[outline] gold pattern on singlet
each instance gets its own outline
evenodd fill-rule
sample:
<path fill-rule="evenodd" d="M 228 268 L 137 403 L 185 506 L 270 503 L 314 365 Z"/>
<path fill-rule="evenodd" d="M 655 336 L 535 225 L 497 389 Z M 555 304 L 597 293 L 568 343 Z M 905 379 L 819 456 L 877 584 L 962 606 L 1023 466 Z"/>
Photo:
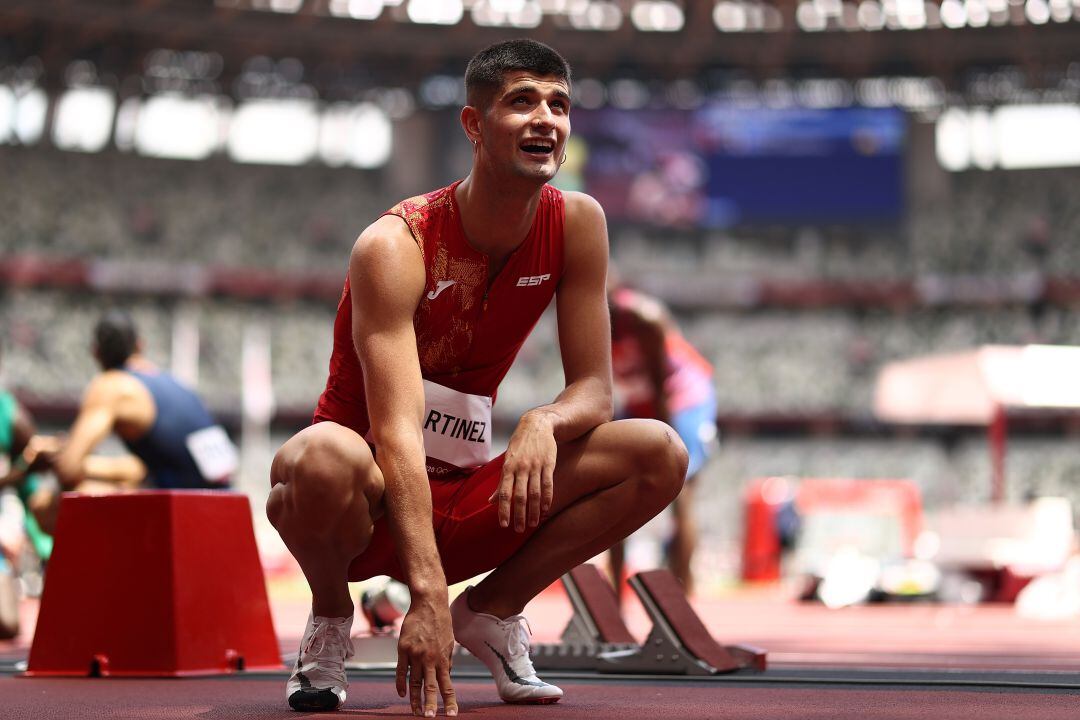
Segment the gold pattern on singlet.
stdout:
<path fill-rule="evenodd" d="M 389 210 L 388 214 L 398 215 L 404 219 L 416 241 L 422 254 L 426 260 L 427 249 L 423 229 L 423 222 L 426 218 L 428 212 L 449 204 L 451 200 L 450 193 L 442 193 L 433 199 L 426 195 L 420 195 L 405 199 Z"/>
<path fill-rule="evenodd" d="M 420 248 L 428 267 L 428 278 L 434 282 L 450 280 L 455 282 L 433 300 L 425 294 L 414 316 L 414 326 L 421 369 L 426 374 L 453 372 L 459 369 L 471 345 L 474 329 L 464 316 L 473 313 L 479 288 L 486 280 L 486 265 L 482 259 L 452 257 L 441 237 L 426 237 L 425 230 L 431 212 L 451 203 L 450 192 L 444 192 L 433 199 L 423 196 L 407 199 L 391 210 L 405 219 Z M 437 322 L 433 322 L 432 313 L 437 315 Z M 452 213 L 452 206 L 444 212 Z M 457 312 L 447 313 L 452 308 Z"/>

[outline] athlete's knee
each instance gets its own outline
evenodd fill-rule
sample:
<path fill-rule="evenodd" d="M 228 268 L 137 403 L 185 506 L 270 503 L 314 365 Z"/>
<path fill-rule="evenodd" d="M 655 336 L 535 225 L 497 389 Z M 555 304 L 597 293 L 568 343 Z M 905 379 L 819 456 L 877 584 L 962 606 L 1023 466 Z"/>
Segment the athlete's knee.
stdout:
<path fill-rule="evenodd" d="M 367 448 L 350 447 L 346 440 L 331 431 L 303 433 L 294 437 L 279 450 L 274 459 L 271 470 L 272 489 L 267 505 L 267 514 L 273 524 L 291 509 L 304 512 L 322 507 L 345 507 L 353 502 L 356 493 L 360 492 L 370 501 L 381 495 L 381 477 Z"/>
<path fill-rule="evenodd" d="M 683 485 L 689 460 L 688 452 L 683 442 L 671 427 L 659 421 L 648 421 L 642 432 L 642 436 L 637 444 L 636 462 L 642 470 L 642 479 L 645 485 L 645 490 L 665 504 L 677 497 Z"/>

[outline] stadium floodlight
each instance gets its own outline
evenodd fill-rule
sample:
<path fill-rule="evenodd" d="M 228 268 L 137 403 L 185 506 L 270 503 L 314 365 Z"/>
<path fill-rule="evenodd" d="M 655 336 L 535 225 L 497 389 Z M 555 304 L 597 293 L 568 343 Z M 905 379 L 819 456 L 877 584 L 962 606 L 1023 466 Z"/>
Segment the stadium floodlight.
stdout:
<path fill-rule="evenodd" d="M 1073 12 L 1069 0 L 1050 0 L 1049 6 L 1051 18 L 1056 22 L 1061 23 L 1068 22 L 1072 17 Z"/>
<path fill-rule="evenodd" d="M 944 112 L 937 120 L 935 130 L 935 150 L 939 164 L 946 170 L 955 172 L 967 169 L 971 165 L 968 117 L 965 109 L 953 108 Z"/>
<path fill-rule="evenodd" d="M 1010 0 L 986 0 L 986 6 L 990 14 L 989 25 L 995 27 L 1001 27 L 1009 24 L 1010 18 Z"/>
<path fill-rule="evenodd" d="M 471 10 L 471 17 L 478 26 L 507 26 L 523 28 L 534 28 L 539 26 L 543 19 L 543 12 L 539 0 L 476 0 Z"/>
<path fill-rule="evenodd" d="M 958 29 L 964 27 L 967 21 L 967 17 L 964 4 L 959 0 L 943 0 L 940 7 L 941 20 L 944 26 L 950 29 Z"/>
<path fill-rule="evenodd" d="M 307 100 L 283 99 L 263 99 L 244 102 L 234 112 L 227 140 L 227 149 L 231 158 L 239 162 L 293 165 L 306 163 L 315 156 L 318 142 L 318 116 L 314 102 Z"/>
<path fill-rule="evenodd" d="M 269 5 L 269 9 L 273 12 L 285 14 L 294 14 L 299 11 L 303 4 L 304 0 L 270 0 Z"/>
<path fill-rule="evenodd" d="M 875 0 L 864 0 L 859 6 L 857 14 L 857 18 L 860 25 L 864 30 L 871 31 L 878 31 L 884 29 L 886 22 L 886 17 L 883 9 L 880 3 Z"/>
<path fill-rule="evenodd" d="M 384 7 L 384 0 L 330 0 L 328 8 L 331 15 L 361 20 L 373 20 L 379 17 Z"/>
<path fill-rule="evenodd" d="M 381 167 L 390 159 L 393 146 L 393 134 L 391 121 L 385 112 L 374 103 L 362 103 L 355 105 L 343 103 L 327 109 L 322 116 L 319 141 L 319 155 L 328 165 L 337 166 L 347 164 L 366 169 Z"/>
<path fill-rule="evenodd" d="M 54 144 L 61 149 L 88 152 L 97 152 L 103 149 L 110 138 L 116 103 L 113 93 L 102 87 L 79 87 L 67 90 L 61 96 L 57 104 L 52 134 Z"/>
<path fill-rule="evenodd" d="M 965 8 L 968 25 L 974 28 L 980 28 L 988 25 L 990 18 L 990 13 L 984 0 L 965 0 Z"/>
<path fill-rule="evenodd" d="M 831 18 L 840 17 L 842 10 L 842 4 L 841 0 L 812 0 L 813 3 L 818 13 L 827 19 Z"/>
<path fill-rule="evenodd" d="M 421 24 L 455 25 L 462 19 L 464 8 L 461 0 L 409 0 L 407 7 L 407 14 L 410 21 Z"/>
<path fill-rule="evenodd" d="M 621 27 L 623 16 L 622 10 L 616 3 L 605 0 L 584 0 L 568 6 L 567 15 L 572 26 L 576 29 L 585 30 L 614 31 Z"/>
<path fill-rule="evenodd" d="M 993 119 L 999 165 L 1005 169 L 1021 169 L 1076 166 L 1080 165 L 1080 107 L 1069 104 L 1052 104 L 1048 105 L 1020 105 L 1002 106 L 995 111 Z"/>
<path fill-rule="evenodd" d="M 48 98 L 44 90 L 37 87 L 32 87 L 25 90 L 15 89 L 16 104 L 14 118 L 14 133 L 19 142 L 25 145 L 37 143 L 43 135 L 44 131 L 48 106 Z"/>
<path fill-rule="evenodd" d="M 195 160 L 207 158 L 219 148 L 219 130 L 222 120 L 217 101 L 212 97 L 189 98 L 176 94 L 163 94 L 148 98 L 138 112 L 132 144 L 140 154 L 158 157 Z"/>
<path fill-rule="evenodd" d="M 827 19 L 819 10 L 812 0 L 804 0 L 798 4 L 796 12 L 796 21 L 801 29 L 808 32 L 815 32 L 825 30 L 827 25 Z"/>
<path fill-rule="evenodd" d="M 1046 24 L 1050 19 L 1050 10 L 1049 6 L 1045 0 L 1027 0 L 1025 7 L 1025 15 L 1032 24 L 1039 25 Z"/>
<path fill-rule="evenodd" d="M 742 4 L 733 0 L 723 0 L 714 6 L 713 13 L 713 20 L 717 28 L 723 32 L 741 32 L 746 30 L 748 26 L 748 20 L 746 10 Z"/>
<path fill-rule="evenodd" d="M 683 10 L 678 4 L 669 0 L 660 1 L 638 0 L 631 9 L 631 22 L 639 31 L 654 32 L 676 32 L 682 29 L 685 23 L 685 18 Z"/>
<path fill-rule="evenodd" d="M 998 154 L 993 118 L 989 110 L 985 108 L 976 108 L 969 112 L 970 144 L 972 161 L 975 167 L 986 170 L 992 169 L 996 165 Z"/>
<path fill-rule="evenodd" d="M 903 29 L 912 30 L 916 30 L 925 28 L 927 19 L 923 0 L 897 0 L 896 5 L 897 16 L 900 25 Z"/>

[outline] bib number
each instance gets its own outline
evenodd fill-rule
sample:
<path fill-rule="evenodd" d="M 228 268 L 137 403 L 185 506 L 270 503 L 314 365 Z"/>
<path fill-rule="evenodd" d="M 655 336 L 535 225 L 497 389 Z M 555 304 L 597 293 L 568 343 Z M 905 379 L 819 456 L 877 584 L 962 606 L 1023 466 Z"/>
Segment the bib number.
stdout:
<path fill-rule="evenodd" d="M 491 417 L 492 403 L 490 397 L 464 393 L 424 380 L 425 406 L 423 430 L 424 436 L 425 452 L 428 457 L 462 469 L 469 469 L 483 465 L 490 460 L 492 448 L 491 435 Z"/>
<path fill-rule="evenodd" d="M 204 480 L 210 483 L 226 483 L 238 467 L 238 455 L 235 447 L 222 427 L 217 424 L 194 432 L 188 435 L 185 441 L 187 448 Z"/>

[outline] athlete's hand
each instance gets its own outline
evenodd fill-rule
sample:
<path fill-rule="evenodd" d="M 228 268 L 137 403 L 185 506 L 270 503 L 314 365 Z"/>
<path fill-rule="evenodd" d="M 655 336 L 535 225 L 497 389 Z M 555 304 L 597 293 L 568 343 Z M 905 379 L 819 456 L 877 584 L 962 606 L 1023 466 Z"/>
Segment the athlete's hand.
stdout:
<path fill-rule="evenodd" d="M 515 531 L 524 532 L 527 526 L 536 528 L 551 508 L 553 496 L 553 474 L 556 463 L 557 447 L 550 420 L 540 414 L 526 413 L 521 419 L 508 445 L 498 490 L 489 498 L 489 502 L 498 502 L 499 523 L 503 527 L 509 527 L 512 518 Z"/>
<path fill-rule="evenodd" d="M 30 472 L 36 472 L 51 466 L 62 447 L 62 441 L 59 437 L 40 435 L 34 435 L 29 440 L 22 454 Z"/>
<path fill-rule="evenodd" d="M 454 639 L 448 604 L 444 601 L 427 601 L 414 595 L 412 604 L 403 621 L 399 635 L 396 686 L 399 697 L 404 697 L 408 686 L 411 707 L 414 715 L 432 717 L 437 714 L 438 698 L 441 694 L 446 715 L 455 717 L 458 713 L 456 695 L 450 677 Z"/>

